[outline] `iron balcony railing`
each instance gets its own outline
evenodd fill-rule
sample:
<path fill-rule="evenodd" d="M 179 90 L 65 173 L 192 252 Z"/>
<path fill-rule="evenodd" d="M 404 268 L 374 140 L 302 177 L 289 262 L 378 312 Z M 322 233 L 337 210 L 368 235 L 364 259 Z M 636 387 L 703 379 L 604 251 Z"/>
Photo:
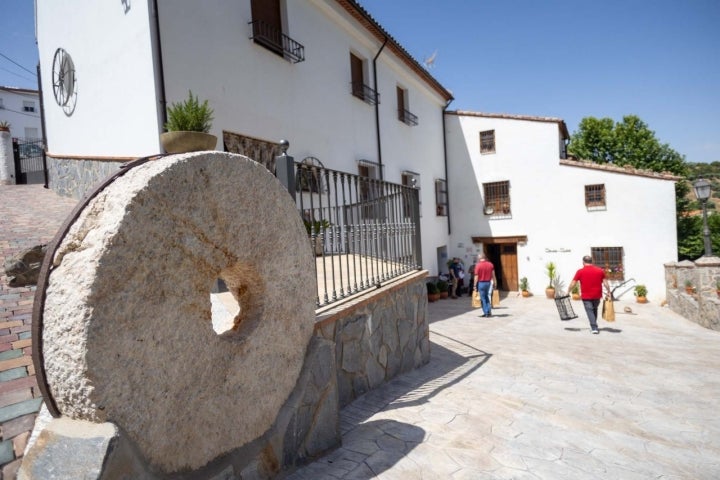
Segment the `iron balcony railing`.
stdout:
<path fill-rule="evenodd" d="M 403 109 L 398 109 L 398 116 L 399 120 L 410 126 L 414 126 L 418 125 L 418 117 L 407 110 Z"/>
<path fill-rule="evenodd" d="M 352 82 L 351 85 L 351 90 L 353 95 L 369 104 L 374 105 L 379 104 L 379 93 L 375 90 L 361 82 Z"/>
<path fill-rule="evenodd" d="M 292 192 L 305 225 L 310 244 L 316 256 L 317 290 L 316 307 L 321 308 L 368 290 L 376 288 L 400 276 L 422 268 L 419 214 L 419 191 L 415 188 L 301 163 L 292 162 L 285 179 L 279 177 Z M 278 170 L 282 170 L 282 155 L 275 159 Z"/>
<path fill-rule="evenodd" d="M 252 34 L 251 38 L 257 43 L 265 47 L 281 56 L 288 59 L 294 63 L 298 63 L 304 61 L 304 46 L 283 33 L 281 30 L 262 21 L 257 20 L 248 23 L 252 26 Z"/>

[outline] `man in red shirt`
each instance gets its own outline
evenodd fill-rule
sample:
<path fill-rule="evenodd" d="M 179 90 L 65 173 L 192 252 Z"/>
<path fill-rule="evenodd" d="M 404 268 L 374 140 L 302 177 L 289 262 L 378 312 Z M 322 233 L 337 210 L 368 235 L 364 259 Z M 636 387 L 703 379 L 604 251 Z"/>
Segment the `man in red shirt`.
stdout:
<path fill-rule="evenodd" d="M 496 287 L 497 283 L 494 271 L 494 267 L 492 263 L 488 261 L 485 255 L 481 254 L 475 268 L 475 279 L 477 283 L 477 291 L 479 292 L 483 311 L 484 312 L 483 317 L 491 317 L 491 304 L 489 294 L 491 283 L 494 289 Z"/>
<path fill-rule="evenodd" d="M 593 334 L 599 334 L 597 322 L 597 313 L 600 300 L 603 296 L 603 285 L 610 294 L 610 288 L 603 269 L 592 264 L 592 257 L 588 255 L 583 257 L 583 267 L 577 271 L 570 284 L 568 289 L 570 292 L 578 281 L 580 284 L 582 301 L 590 323 L 591 329 Z"/>

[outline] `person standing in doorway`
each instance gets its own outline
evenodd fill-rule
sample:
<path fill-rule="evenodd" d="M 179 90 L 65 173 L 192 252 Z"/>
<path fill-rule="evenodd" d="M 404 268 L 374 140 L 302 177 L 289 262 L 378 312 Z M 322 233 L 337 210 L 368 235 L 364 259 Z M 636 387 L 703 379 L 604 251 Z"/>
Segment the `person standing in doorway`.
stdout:
<path fill-rule="evenodd" d="M 583 267 L 577 271 L 567 289 L 571 292 L 576 283 L 580 282 L 581 297 L 591 328 L 592 334 L 599 334 L 597 322 L 597 315 L 599 303 L 603 296 L 603 286 L 610 294 L 610 288 L 603 269 L 592 264 L 592 256 L 587 255 L 582 258 L 583 263 Z"/>
<path fill-rule="evenodd" d="M 449 270 L 452 284 L 451 289 L 451 298 L 455 299 L 458 298 L 457 293 L 460 277 L 460 273 L 462 269 L 460 263 L 459 258 L 456 257 L 452 259 Z"/>
<path fill-rule="evenodd" d="M 490 287 L 496 288 L 497 284 L 496 278 L 494 270 L 494 265 L 488 261 L 485 255 L 481 254 L 475 267 L 475 279 L 477 283 L 476 287 L 480 296 L 483 313 L 483 317 L 487 318 L 491 317 L 491 312 Z"/>

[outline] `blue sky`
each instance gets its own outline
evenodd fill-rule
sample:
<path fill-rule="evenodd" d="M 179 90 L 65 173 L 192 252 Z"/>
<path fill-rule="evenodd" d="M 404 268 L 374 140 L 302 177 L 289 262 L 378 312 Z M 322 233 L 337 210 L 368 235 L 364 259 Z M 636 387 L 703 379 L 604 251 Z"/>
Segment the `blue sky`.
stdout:
<path fill-rule="evenodd" d="M 565 120 L 572 134 L 584 116 L 607 117 L 619 122 L 626 114 L 638 114 L 656 133 L 657 138 L 684 155 L 688 161 L 720 161 L 720 0 L 359 0 L 373 17 L 420 62 L 437 51 L 436 60 L 430 71 L 456 97 L 449 109 L 559 117 Z M 0 0 L 0 85 L 37 88 L 35 76 L 12 63 L 8 58 L 34 72 L 37 61 L 32 0 Z"/>

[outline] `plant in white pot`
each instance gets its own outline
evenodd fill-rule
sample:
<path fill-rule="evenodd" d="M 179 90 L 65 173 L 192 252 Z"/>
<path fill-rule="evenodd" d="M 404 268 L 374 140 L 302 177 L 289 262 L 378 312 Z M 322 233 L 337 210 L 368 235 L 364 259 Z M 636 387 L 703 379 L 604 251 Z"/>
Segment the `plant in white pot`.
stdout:
<path fill-rule="evenodd" d="M 161 144 L 167 153 L 179 153 L 208 150 L 214 150 L 217 143 L 217 137 L 208 133 L 212 125 L 214 111 L 209 107 L 207 99 L 201 103 L 189 90 L 188 99 L 179 103 L 174 103 L 167 109 L 168 120 L 165 126 L 166 132 L 161 134 Z"/>

